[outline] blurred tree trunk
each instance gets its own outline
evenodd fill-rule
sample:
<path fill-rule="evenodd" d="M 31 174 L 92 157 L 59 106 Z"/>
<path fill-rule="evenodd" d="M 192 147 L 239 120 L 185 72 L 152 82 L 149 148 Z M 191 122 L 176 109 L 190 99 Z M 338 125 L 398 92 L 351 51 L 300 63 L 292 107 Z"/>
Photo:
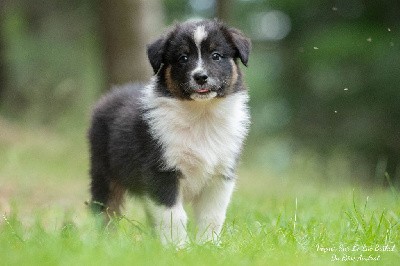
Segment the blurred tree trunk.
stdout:
<path fill-rule="evenodd" d="M 234 5 L 233 1 L 229 0 L 217 0 L 216 3 L 217 3 L 216 8 L 216 12 L 217 18 L 218 18 L 227 23 L 231 23 L 230 16 L 232 9 L 233 3 Z"/>
<path fill-rule="evenodd" d="M 0 38 L 0 100 L 1 100 L 3 95 L 3 91 L 5 90 L 6 83 L 5 66 L 4 51 L 3 38 Z M 1 24 L 1 20 L 0 22 Z"/>
<path fill-rule="evenodd" d="M 5 55 L 4 38 L 2 30 L 2 26 L 4 22 L 4 17 L 5 1 L 0 1 L 0 104 L 2 99 L 3 93 L 5 91 L 5 87 L 7 84 L 6 79 L 6 75 L 5 70 L 6 72 L 5 61 Z"/>
<path fill-rule="evenodd" d="M 152 71 L 147 59 L 146 50 L 146 45 L 158 35 L 163 28 L 163 9 L 161 1 L 157 0 L 120 0 L 116 1 L 108 0 L 101 1 L 101 26 L 103 30 L 103 34 L 105 49 L 105 61 L 107 80 L 108 85 L 121 84 L 133 81 L 147 81 L 152 74 Z"/>

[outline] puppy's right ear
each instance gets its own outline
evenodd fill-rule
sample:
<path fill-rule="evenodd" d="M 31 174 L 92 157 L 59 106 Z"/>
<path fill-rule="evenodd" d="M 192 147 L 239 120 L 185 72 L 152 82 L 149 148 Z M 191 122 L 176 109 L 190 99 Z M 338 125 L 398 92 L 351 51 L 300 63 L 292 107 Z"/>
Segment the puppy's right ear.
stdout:
<path fill-rule="evenodd" d="M 165 37 L 161 37 L 152 43 L 148 45 L 147 46 L 147 55 L 154 72 L 155 75 L 159 70 L 161 66 L 163 60 L 164 48 L 166 42 L 166 38 Z"/>

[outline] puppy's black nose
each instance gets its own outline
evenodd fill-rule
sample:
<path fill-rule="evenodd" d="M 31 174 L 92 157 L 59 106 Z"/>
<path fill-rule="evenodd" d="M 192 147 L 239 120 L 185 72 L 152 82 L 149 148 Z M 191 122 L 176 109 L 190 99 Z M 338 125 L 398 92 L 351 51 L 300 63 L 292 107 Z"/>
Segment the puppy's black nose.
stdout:
<path fill-rule="evenodd" d="M 193 77 L 197 84 L 202 85 L 206 83 L 208 78 L 207 74 L 206 74 L 203 72 L 197 72 L 193 74 Z"/>

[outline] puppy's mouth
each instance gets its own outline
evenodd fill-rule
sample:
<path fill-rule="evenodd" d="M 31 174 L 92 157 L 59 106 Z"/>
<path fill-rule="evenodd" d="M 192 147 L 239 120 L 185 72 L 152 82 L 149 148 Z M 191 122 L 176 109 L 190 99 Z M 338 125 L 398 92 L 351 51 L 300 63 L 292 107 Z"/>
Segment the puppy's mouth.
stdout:
<path fill-rule="evenodd" d="M 209 93 L 211 90 L 208 88 L 198 88 L 200 89 L 196 89 L 195 92 L 196 93 L 202 94 Z"/>
<path fill-rule="evenodd" d="M 194 90 L 193 89 L 193 93 L 191 93 L 190 98 L 194 100 L 200 101 L 209 100 L 216 97 L 217 96 L 217 92 L 216 92 L 210 88 L 198 88 Z"/>

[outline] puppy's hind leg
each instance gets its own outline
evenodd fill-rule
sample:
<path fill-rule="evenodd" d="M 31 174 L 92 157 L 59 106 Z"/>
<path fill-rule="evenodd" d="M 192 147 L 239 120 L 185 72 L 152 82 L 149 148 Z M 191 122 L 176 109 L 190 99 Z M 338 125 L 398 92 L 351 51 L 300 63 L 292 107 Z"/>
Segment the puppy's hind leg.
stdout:
<path fill-rule="evenodd" d="M 111 181 L 109 187 L 109 195 L 108 200 L 106 206 L 106 214 L 110 217 L 117 217 L 121 215 L 121 213 L 120 209 L 122 205 L 126 189 L 122 186 L 117 183 L 118 182 Z"/>
<path fill-rule="evenodd" d="M 105 221 L 107 224 L 112 216 L 120 215 L 120 206 L 122 202 L 125 191 L 125 188 L 120 185 L 111 178 L 111 172 L 109 164 L 108 143 L 108 131 L 104 122 L 100 120 L 95 120 L 89 133 L 91 153 L 91 168 L 90 172 L 91 176 L 91 187 L 90 185 L 92 200 L 91 198 L 90 207 L 95 214 L 103 213 L 105 217 Z"/>
<path fill-rule="evenodd" d="M 111 217 L 120 214 L 120 208 L 125 190 L 125 189 L 116 182 L 112 177 L 112 173 L 110 165 L 110 157 L 109 148 L 110 134 L 109 127 L 110 121 L 106 114 L 107 114 L 106 105 L 99 105 L 94 111 L 92 119 L 92 123 L 88 133 L 90 148 L 90 166 L 91 184 L 90 188 L 92 198 L 90 204 L 92 211 L 96 214 L 103 213 L 105 217 L 105 222 L 108 223 Z"/>
<path fill-rule="evenodd" d="M 91 190 L 92 198 L 90 204 L 91 210 L 96 214 L 103 213 L 105 218 L 105 222 L 108 223 L 112 217 L 121 216 L 120 207 L 121 207 L 126 189 L 114 181 L 110 181 L 107 177 L 100 175 L 92 175 Z"/>

